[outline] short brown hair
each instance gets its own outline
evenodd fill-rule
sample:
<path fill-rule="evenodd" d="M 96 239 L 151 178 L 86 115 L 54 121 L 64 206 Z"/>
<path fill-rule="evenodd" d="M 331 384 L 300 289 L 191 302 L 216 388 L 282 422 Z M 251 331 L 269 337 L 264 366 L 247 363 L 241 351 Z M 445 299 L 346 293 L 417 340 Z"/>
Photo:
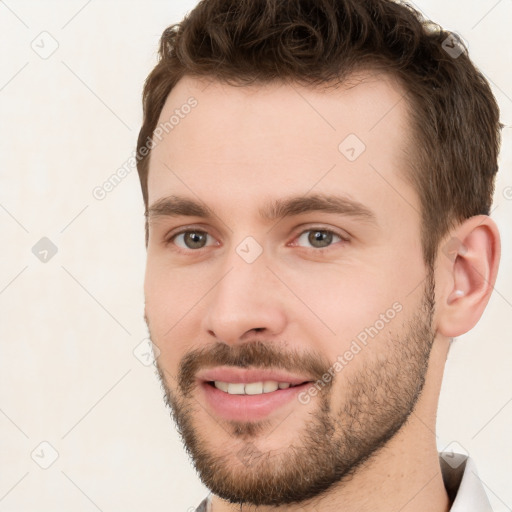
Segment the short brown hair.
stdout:
<path fill-rule="evenodd" d="M 355 70 L 366 69 L 382 70 L 399 79 L 407 93 L 413 122 L 413 134 L 411 138 L 411 171 L 407 177 L 419 195 L 422 221 L 421 232 L 424 260 L 432 267 L 436 257 L 439 243 L 453 226 L 471 216 L 490 213 L 500 142 L 499 110 L 488 83 L 469 58 L 465 48 L 455 36 L 426 20 L 410 6 L 389 0 L 202 0 L 180 23 L 169 26 L 162 34 L 159 51 L 159 62 L 146 79 L 143 94 L 143 121 L 137 144 L 137 163 L 146 211 L 148 198 L 147 183 L 150 153 L 141 151 L 154 131 L 167 96 L 180 79 L 186 75 L 211 79 L 234 85 L 287 81 L 312 86 L 340 82 Z M 146 244 L 148 240 L 148 227 L 146 222 Z M 461 50 L 450 54 L 450 48 Z"/>

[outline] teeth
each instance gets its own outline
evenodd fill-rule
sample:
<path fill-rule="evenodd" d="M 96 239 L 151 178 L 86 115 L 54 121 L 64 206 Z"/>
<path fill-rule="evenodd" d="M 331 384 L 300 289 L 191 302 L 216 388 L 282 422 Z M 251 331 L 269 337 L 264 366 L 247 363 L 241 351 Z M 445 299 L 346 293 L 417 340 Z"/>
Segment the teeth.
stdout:
<path fill-rule="evenodd" d="M 228 383 L 219 381 L 216 381 L 214 386 L 221 390 L 225 392 L 228 392 Z"/>
<path fill-rule="evenodd" d="M 273 381 L 269 381 L 246 383 L 230 383 L 219 381 L 215 381 L 214 384 L 216 388 L 229 394 L 239 394 L 254 395 L 273 392 L 279 389 L 286 389 L 292 386 L 290 383 Z"/>
<path fill-rule="evenodd" d="M 265 393 L 272 392 L 278 389 L 278 382 L 274 381 L 265 381 L 263 384 L 263 392 Z"/>
<path fill-rule="evenodd" d="M 263 383 L 261 382 L 255 382 L 253 383 L 249 383 L 245 384 L 245 394 L 252 395 L 259 394 L 263 393 Z"/>
<path fill-rule="evenodd" d="M 242 383 L 229 383 L 228 386 L 228 393 L 231 394 L 245 394 L 244 387 L 246 386 Z"/>

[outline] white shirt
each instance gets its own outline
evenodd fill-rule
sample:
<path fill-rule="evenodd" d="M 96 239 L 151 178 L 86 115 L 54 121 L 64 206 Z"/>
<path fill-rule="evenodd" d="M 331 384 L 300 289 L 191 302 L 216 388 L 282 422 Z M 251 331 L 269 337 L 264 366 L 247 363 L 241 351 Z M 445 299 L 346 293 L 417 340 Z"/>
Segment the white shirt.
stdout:
<path fill-rule="evenodd" d="M 450 512 L 493 512 L 484 489 L 482 482 L 478 476 L 474 460 L 462 454 L 444 452 L 440 454 L 440 461 L 444 484 L 450 499 L 454 499 Z"/>
<path fill-rule="evenodd" d="M 493 512 L 489 502 L 482 483 L 478 476 L 474 462 L 471 458 L 461 454 L 456 453 L 442 452 L 439 457 L 443 481 L 449 497 L 453 502 L 449 512 Z M 211 492 L 201 503 L 195 512 L 212 512 L 212 507 L 211 503 L 212 495 Z"/>

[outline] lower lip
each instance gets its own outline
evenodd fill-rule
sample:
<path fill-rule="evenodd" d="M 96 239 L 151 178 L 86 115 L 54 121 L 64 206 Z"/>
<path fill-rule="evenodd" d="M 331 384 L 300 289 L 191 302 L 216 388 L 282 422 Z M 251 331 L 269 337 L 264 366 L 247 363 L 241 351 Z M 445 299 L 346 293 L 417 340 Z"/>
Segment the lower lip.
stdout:
<path fill-rule="evenodd" d="M 216 414 L 228 420 L 241 421 L 257 421 L 265 418 L 272 412 L 293 400 L 300 392 L 308 388 L 311 384 L 310 382 L 296 386 L 256 395 L 234 395 L 224 392 L 205 382 L 202 382 L 201 387 L 207 403 Z"/>

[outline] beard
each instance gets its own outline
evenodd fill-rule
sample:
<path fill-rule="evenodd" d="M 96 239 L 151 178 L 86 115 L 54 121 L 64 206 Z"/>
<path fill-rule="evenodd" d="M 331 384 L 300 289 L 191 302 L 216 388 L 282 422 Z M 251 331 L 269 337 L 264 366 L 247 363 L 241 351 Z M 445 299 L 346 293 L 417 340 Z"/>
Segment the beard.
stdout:
<path fill-rule="evenodd" d="M 365 348 L 366 357 L 357 373 L 346 374 L 346 367 L 323 388 L 311 402 L 311 411 L 296 435 L 287 437 L 287 444 L 277 450 L 264 450 L 261 442 L 279 427 L 268 420 L 247 422 L 221 421 L 201 411 L 216 428 L 222 427 L 226 433 L 226 441 L 220 442 L 220 435 L 211 435 L 207 422 L 198 422 L 196 416 L 204 407 L 192 396 L 196 386 L 195 376 L 199 369 L 219 365 L 262 368 L 280 368 L 321 378 L 333 364 L 318 353 L 301 354 L 288 350 L 284 351 L 276 344 L 257 340 L 234 346 L 218 343 L 188 353 L 182 360 L 173 391 L 164 376 L 170 374 L 157 364 L 165 399 L 180 435 L 203 484 L 215 494 L 231 503 L 272 506 L 304 502 L 320 496 L 334 486 L 352 477 L 363 464 L 378 453 L 401 429 L 414 409 L 423 389 L 431 350 L 435 335 L 432 329 L 435 300 L 433 269 L 427 275 L 422 301 L 412 317 L 405 321 L 401 333 L 384 337 L 383 332 Z M 331 403 L 334 396 L 341 396 L 341 402 L 335 409 Z"/>

